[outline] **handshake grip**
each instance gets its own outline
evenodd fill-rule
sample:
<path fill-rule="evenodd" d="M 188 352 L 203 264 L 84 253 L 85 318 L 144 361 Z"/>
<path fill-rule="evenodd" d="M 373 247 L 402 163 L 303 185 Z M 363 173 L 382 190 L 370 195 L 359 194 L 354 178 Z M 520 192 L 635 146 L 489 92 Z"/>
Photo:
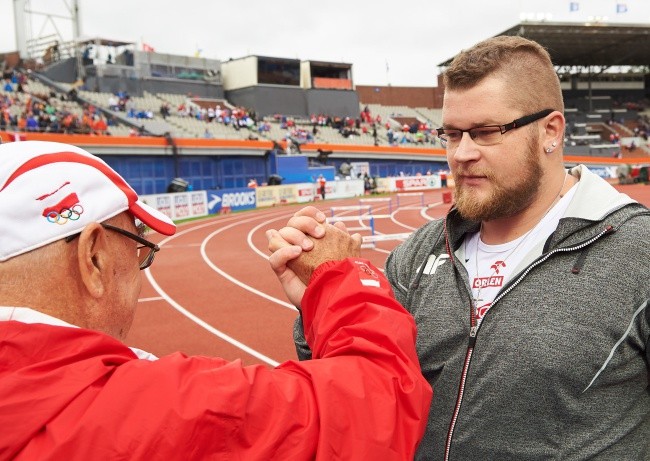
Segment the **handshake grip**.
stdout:
<path fill-rule="evenodd" d="M 359 235 L 352 236 L 347 232 L 329 224 L 324 224 L 325 230 L 325 235 L 319 239 L 310 237 L 315 246 L 309 251 L 304 251 L 295 259 L 288 262 L 287 265 L 298 277 L 305 285 L 307 285 L 315 269 L 322 264 L 329 261 L 339 261 L 351 257 L 360 257 L 361 239 Z"/>

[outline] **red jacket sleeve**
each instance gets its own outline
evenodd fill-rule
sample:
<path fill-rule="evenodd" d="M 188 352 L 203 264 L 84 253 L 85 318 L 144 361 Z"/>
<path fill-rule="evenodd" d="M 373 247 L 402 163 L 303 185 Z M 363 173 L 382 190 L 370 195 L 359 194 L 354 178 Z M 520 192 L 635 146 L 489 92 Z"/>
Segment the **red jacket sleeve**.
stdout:
<path fill-rule="evenodd" d="M 272 370 L 265 366 L 242 367 L 241 363 L 206 357 L 187 357 L 177 353 L 152 362 L 135 359 L 129 349 L 107 336 L 84 330 L 47 326 L 49 333 L 36 344 L 32 337 L 24 348 L 46 356 L 41 363 L 8 373 L 15 360 L 0 361 L 0 423 L 4 429 L 0 439 L 0 453 L 16 455 L 16 460 L 74 460 L 78 459 L 183 460 L 229 459 L 234 460 L 411 460 L 425 428 L 432 391 L 421 375 L 415 351 L 415 327 L 412 317 L 396 302 L 385 278 L 367 262 L 352 259 L 320 266 L 303 299 L 304 324 L 316 359 L 305 362 L 289 361 Z M 13 335 L 11 349 L 15 351 L 27 335 Z M 29 434 L 16 432 L 23 429 L 30 426 Z M 11 422 L 30 421 L 29 425 Z"/>
<path fill-rule="evenodd" d="M 417 444 L 425 429 L 432 392 L 426 380 L 422 377 L 415 348 L 416 330 L 413 318 L 395 299 L 389 283 L 382 274 L 366 260 L 350 258 L 342 261 L 324 263 L 315 271 L 301 304 L 304 330 L 314 360 L 283 365 L 297 366 L 311 374 L 313 394 L 319 406 L 319 417 L 323 425 L 320 430 L 317 454 L 319 459 L 358 459 L 413 460 Z"/>

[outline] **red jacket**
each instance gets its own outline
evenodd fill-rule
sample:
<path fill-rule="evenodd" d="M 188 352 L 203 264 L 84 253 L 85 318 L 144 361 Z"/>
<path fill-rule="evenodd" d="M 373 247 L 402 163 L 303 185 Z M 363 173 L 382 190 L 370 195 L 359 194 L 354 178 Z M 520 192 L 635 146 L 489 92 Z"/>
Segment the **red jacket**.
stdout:
<path fill-rule="evenodd" d="M 187 357 L 178 352 L 155 361 L 139 360 L 128 347 L 104 334 L 84 329 L 10 321 L 0 322 L 0 459 L 35 460 L 204 460 L 208 459 L 261 460 L 344 459 L 411 460 L 425 428 L 432 391 L 421 375 L 415 349 L 415 325 L 411 316 L 396 302 L 386 278 L 363 260 L 351 259 L 323 264 L 316 270 L 303 300 L 303 320 L 307 338 L 317 360 L 285 362 L 273 370 L 263 365 L 243 367 L 239 361 L 229 362 L 217 358 Z"/>

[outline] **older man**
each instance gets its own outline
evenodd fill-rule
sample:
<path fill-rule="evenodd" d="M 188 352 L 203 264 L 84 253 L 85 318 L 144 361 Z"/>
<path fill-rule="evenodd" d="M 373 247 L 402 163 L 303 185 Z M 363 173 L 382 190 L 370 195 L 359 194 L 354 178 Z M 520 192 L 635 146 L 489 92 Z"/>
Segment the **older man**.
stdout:
<path fill-rule="evenodd" d="M 140 270 L 149 267 L 159 247 L 143 237 L 143 223 L 162 234 L 173 234 L 176 226 L 164 215 L 142 203 L 124 180 L 103 161 L 76 147 L 57 143 L 24 142 L 0 145 L 0 349 L 0 459 L 202 460 L 209 459 L 411 459 L 423 433 L 432 391 L 420 373 L 415 348 L 415 326 L 409 314 L 393 299 L 389 283 L 364 261 L 351 257 L 358 254 L 359 241 L 338 229 L 329 227 L 323 243 L 333 250 L 315 252 L 291 262 L 291 269 L 283 268 L 284 275 L 299 277 L 303 286 L 314 271 L 301 307 L 308 339 L 317 359 L 309 363 L 286 362 L 273 370 L 263 366 L 246 367 L 217 358 L 187 357 L 178 353 L 156 360 L 149 354 L 129 348 L 119 341 L 127 334 L 134 315 L 141 283 Z M 294 257 L 301 249 L 284 244 L 277 231 L 269 231 L 272 261 Z"/>

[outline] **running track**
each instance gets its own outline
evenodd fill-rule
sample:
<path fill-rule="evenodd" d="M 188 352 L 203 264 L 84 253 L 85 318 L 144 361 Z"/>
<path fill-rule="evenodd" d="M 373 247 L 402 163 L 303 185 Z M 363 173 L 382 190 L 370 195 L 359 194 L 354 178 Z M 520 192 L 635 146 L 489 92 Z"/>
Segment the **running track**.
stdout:
<path fill-rule="evenodd" d="M 190 355 L 218 356 L 230 360 L 241 359 L 244 365 L 261 364 L 274 365 L 296 357 L 292 339 L 292 326 L 298 312 L 288 302 L 268 262 L 266 229 L 283 227 L 292 214 L 305 205 L 301 204 L 276 207 L 209 218 L 179 225 L 177 233 L 169 238 L 154 234 L 149 237 L 161 245 L 161 249 L 150 269 L 143 272 L 143 286 L 135 319 L 125 343 L 161 356 L 177 351 Z M 391 215 L 375 219 L 375 234 L 394 234 L 410 232 L 429 221 L 444 215 L 450 206 L 442 202 L 442 192 L 437 190 L 424 192 L 424 208 L 419 196 L 401 196 L 398 208 L 396 195 L 392 197 L 392 211 L 386 201 L 370 203 L 373 215 Z M 362 249 L 362 256 L 382 269 L 388 254 L 400 241 L 389 240 L 376 243 L 376 248 Z M 650 206 L 650 185 L 616 186 L 640 202 Z M 330 217 L 330 207 L 359 205 L 359 198 L 340 200 L 327 200 L 315 204 Z M 346 221 L 348 228 L 368 225 L 367 219 L 360 222 Z M 336 216 L 358 216 L 359 211 L 337 211 Z M 370 231 L 358 231 L 363 235 L 369 235 Z"/>

